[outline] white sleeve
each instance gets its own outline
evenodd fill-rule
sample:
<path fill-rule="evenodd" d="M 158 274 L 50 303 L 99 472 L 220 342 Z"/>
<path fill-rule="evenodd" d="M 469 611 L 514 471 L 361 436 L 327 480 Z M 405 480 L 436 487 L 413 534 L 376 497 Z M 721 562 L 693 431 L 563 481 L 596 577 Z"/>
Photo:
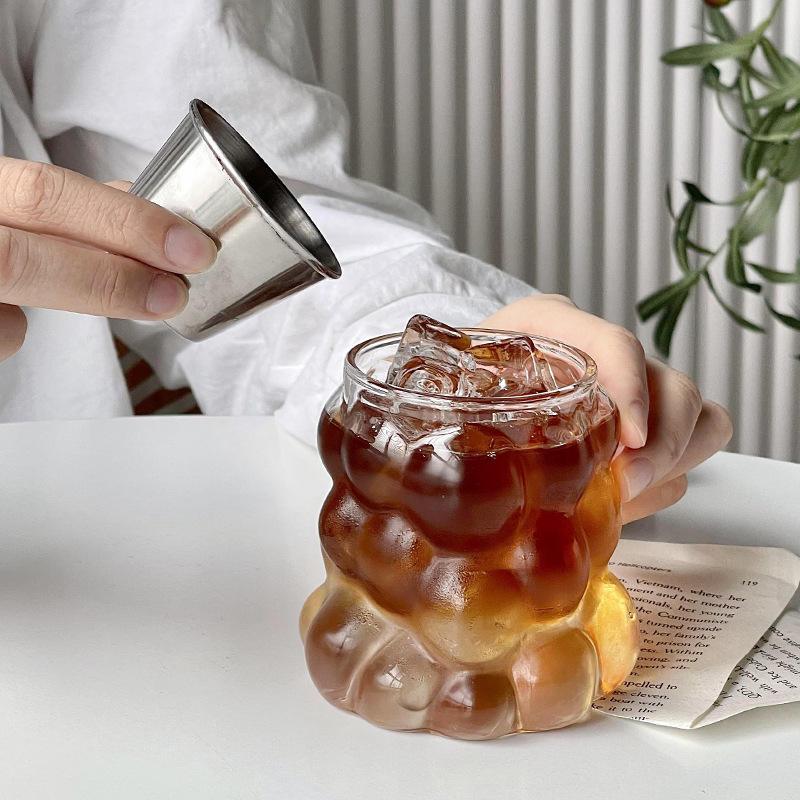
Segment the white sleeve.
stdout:
<path fill-rule="evenodd" d="M 454 250 L 423 208 L 390 192 L 348 177 L 342 167 L 347 129 L 346 115 L 340 99 L 313 85 L 313 67 L 297 4 L 275 0 L 194 0 L 190 2 L 76 0 L 50 4 L 41 24 L 36 49 L 33 98 L 36 123 L 56 162 L 101 179 L 136 176 L 183 115 L 192 96 L 203 98 L 228 118 L 292 187 L 339 257 L 344 277 L 320 283 L 203 342 L 188 344 L 161 325 L 126 323 L 116 329 L 153 364 L 167 385 L 189 381 L 205 414 L 276 414 L 283 425 L 311 443 L 322 405 L 340 380 L 344 354 L 355 344 L 374 335 L 402 329 L 410 316 L 421 312 L 455 325 L 475 324 L 505 304 L 533 291 L 525 283 Z"/>
<path fill-rule="evenodd" d="M 179 358 L 195 387 L 205 387 L 201 398 L 210 413 L 275 413 L 282 425 L 304 440 L 313 442 L 320 409 L 341 380 L 344 356 L 352 346 L 375 335 L 402 330 L 410 316 L 421 312 L 455 326 L 475 325 L 502 306 L 531 292 L 530 287 L 497 269 L 433 241 L 414 241 L 405 225 L 377 218 L 366 208 L 334 209 L 326 199 L 307 197 L 302 201 L 342 260 L 343 276 L 337 280 L 326 280 L 282 302 L 214 338 L 184 351 Z M 222 365 L 237 364 L 235 384 L 219 384 Z M 364 242 L 374 236 L 372 250 Z"/>

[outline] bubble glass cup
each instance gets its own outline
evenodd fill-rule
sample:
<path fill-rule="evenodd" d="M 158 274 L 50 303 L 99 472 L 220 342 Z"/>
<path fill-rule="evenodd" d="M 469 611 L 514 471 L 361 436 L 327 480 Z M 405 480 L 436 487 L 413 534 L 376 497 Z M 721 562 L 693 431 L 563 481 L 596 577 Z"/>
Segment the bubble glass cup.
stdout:
<path fill-rule="evenodd" d="M 490 739 L 518 732 L 548 730 L 575 723 L 586 716 L 594 699 L 615 689 L 628 675 L 638 655 L 638 625 L 631 599 L 607 567 L 620 535 L 619 493 L 609 465 L 618 445 L 619 418 L 613 402 L 597 383 L 595 362 L 587 355 L 562 343 L 531 336 L 552 367 L 560 389 L 522 396 L 465 398 L 424 394 L 392 386 L 383 381 L 401 336 L 397 334 L 372 339 L 352 349 L 346 359 L 343 384 L 324 409 L 319 426 L 320 454 L 334 483 L 320 514 L 319 532 L 327 578 L 307 599 L 300 621 L 310 676 L 325 699 L 382 727 L 399 730 L 425 730 L 464 739 Z M 472 343 L 497 341 L 517 334 L 471 328 Z"/>

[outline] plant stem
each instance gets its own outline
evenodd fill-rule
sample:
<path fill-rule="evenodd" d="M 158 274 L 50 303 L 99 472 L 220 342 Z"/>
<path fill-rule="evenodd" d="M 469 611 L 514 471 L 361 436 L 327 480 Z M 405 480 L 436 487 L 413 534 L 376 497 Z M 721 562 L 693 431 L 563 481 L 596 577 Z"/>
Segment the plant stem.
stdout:
<path fill-rule="evenodd" d="M 770 89 L 774 89 L 778 88 L 780 84 L 770 78 L 754 67 L 748 62 L 743 61 L 741 64 L 742 68 L 748 75 L 761 83 L 761 84 Z"/>

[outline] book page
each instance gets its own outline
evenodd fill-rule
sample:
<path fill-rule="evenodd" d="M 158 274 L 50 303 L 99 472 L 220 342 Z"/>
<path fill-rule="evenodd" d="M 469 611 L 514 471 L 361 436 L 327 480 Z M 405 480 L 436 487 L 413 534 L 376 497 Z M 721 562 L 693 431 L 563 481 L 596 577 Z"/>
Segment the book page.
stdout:
<path fill-rule="evenodd" d="M 595 702 L 594 707 L 602 713 L 681 728 L 694 727 L 716 702 L 734 670 L 779 615 L 793 595 L 800 580 L 800 559 L 789 551 L 773 548 L 664 543 L 621 540 L 609 566 L 626 586 L 639 613 L 642 651 L 632 673 L 614 693 Z"/>
<path fill-rule="evenodd" d="M 694 727 L 699 727 L 719 721 L 751 708 L 800 701 L 800 611 L 788 611 L 759 640 L 754 648 L 735 668 L 713 707 L 697 721 Z"/>

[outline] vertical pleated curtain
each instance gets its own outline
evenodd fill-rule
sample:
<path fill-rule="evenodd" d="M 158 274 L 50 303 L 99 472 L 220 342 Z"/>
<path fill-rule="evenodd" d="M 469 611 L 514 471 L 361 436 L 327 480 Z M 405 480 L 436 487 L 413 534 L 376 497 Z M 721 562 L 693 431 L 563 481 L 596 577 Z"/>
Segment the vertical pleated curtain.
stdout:
<path fill-rule="evenodd" d="M 736 195 L 740 143 L 721 118 L 710 94 L 701 90 L 697 69 L 665 68 L 658 59 L 663 50 L 700 40 L 701 0 L 302 0 L 320 82 L 344 98 L 352 115 L 350 172 L 412 197 L 431 210 L 457 246 L 524 279 L 542 290 L 567 293 L 582 307 L 634 329 L 651 348 L 651 325 L 638 324 L 634 303 L 678 274 L 670 253 L 670 223 L 663 198 L 667 181 L 696 180 L 714 197 Z M 800 361 L 800 336 L 766 319 L 760 298 L 723 288 L 724 299 L 768 328 L 766 336 L 740 330 L 702 289 L 685 310 L 674 340 L 671 364 L 696 378 L 706 395 L 730 407 L 736 426 L 733 451 L 800 461 Z M 792 269 L 800 252 L 800 194 L 794 185 L 787 191 L 775 234 L 752 244 L 751 259 Z M 773 39 L 789 54 L 800 60 L 800 0 L 787 0 L 777 18 Z M 768 13 L 772 0 L 739 0 L 726 9 L 736 25 L 752 27 Z M 720 242 L 733 214 L 724 209 L 703 210 L 699 224 L 703 240 Z M 783 286 L 769 290 L 780 307 L 799 308 L 797 287 Z"/>

